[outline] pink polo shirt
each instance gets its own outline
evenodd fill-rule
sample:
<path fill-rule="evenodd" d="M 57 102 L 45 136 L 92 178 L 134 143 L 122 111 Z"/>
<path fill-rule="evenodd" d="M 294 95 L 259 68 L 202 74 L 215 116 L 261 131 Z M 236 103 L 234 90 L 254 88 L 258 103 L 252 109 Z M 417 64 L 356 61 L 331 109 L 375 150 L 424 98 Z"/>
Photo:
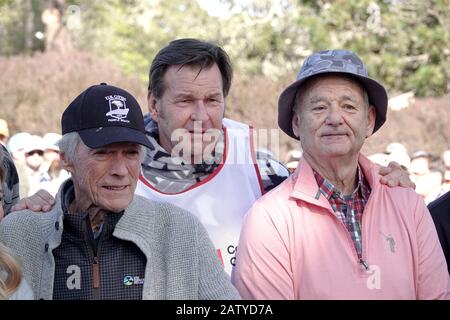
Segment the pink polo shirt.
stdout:
<path fill-rule="evenodd" d="M 320 193 L 311 168 L 302 158 L 294 175 L 257 201 L 248 212 L 244 221 L 237 253 L 236 265 L 231 279 L 244 299 L 442 299 L 447 296 L 449 277 L 445 260 L 433 222 L 423 200 L 412 189 L 397 187 L 391 188 L 379 183 L 378 167 L 361 155 L 359 163 L 372 190 L 362 216 L 362 257 L 365 267 L 358 258 L 351 237 L 343 223 L 335 216 L 327 199 Z"/>

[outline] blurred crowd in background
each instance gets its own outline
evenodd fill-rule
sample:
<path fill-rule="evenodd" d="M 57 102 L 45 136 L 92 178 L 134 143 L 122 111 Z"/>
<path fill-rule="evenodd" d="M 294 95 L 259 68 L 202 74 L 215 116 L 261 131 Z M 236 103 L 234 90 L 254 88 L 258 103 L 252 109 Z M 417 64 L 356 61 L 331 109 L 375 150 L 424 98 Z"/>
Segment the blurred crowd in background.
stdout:
<path fill-rule="evenodd" d="M 61 167 L 61 162 L 59 154 L 59 148 L 56 143 L 61 139 L 61 135 L 56 133 L 48 133 L 43 136 L 35 135 L 25 132 L 16 133 L 10 136 L 8 125 L 5 120 L 0 119 L 0 142 L 7 148 L 15 163 L 18 172 L 20 184 L 20 197 L 22 198 L 33 194 L 40 189 L 46 190 L 55 197 L 61 183 L 69 177 L 69 173 Z"/>
<path fill-rule="evenodd" d="M 450 150 L 446 150 L 440 155 L 434 155 L 422 150 L 417 150 L 410 154 L 406 148 L 402 143 L 394 142 L 388 145 L 384 153 L 379 153 L 368 156 L 372 161 L 381 165 L 385 165 L 391 161 L 395 161 L 408 171 L 411 179 L 416 185 L 416 192 L 422 196 L 427 204 L 434 200 L 448 191 L 450 191 Z"/>

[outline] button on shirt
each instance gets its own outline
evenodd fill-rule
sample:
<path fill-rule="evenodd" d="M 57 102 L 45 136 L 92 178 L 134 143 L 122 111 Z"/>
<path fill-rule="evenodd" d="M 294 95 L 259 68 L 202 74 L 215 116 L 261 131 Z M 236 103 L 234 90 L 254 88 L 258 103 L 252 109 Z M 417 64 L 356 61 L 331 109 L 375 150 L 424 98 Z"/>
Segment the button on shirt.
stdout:
<path fill-rule="evenodd" d="M 329 202 L 333 210 L 336 217 L 343 223 L 350 234 L 359 259 L 362 259 L 362 249 L 361 228 L 362 214 L 371 192 L 370 187 L 358 165 L 357 171 L 358 183 L 352 194 L 347 196 L 342 195 L 333 184 L 323 177 L 313 169 L 313 172 L 319 188 L 320 193 L 324 195 Z"/>

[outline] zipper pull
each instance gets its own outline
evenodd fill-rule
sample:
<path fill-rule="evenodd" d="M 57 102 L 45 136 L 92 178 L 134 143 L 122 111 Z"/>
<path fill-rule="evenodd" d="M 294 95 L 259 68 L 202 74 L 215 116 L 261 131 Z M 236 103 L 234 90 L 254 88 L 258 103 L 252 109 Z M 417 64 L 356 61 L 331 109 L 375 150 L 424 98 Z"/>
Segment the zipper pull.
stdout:
<path fill-rule="evenodd" d="M 366 271 L 369 271 L 369 266 L 367 262 L 361 258 L 360 257 L 359 263 L 360 261 L 360 264 L 364 267 Z"/>
<path fill-rule="evenodd" d="M 98 258 L 95 255 L 94 260 L 92 265 L 93 271 L 93 287 L 94 289 L 98 289 L 100 286 L 100 274 Z"/>

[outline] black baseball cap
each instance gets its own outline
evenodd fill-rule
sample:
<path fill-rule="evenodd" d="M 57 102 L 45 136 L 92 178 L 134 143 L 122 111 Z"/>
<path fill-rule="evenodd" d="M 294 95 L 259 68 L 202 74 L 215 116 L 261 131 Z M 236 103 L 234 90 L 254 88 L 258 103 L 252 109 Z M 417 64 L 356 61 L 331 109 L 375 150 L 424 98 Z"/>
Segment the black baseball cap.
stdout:
<path fill-rule="evenodd" d="M 135 143 L 150 147 L 150 143 L 145 134 L 145 129 L 143 117 L 141 109 L 137 101 L 130 93 L 123 89 L 103 83 L 91 86 L 84 91 L 71 102 L 64 112 L 61 120 L 62 134 L 73 132 L 78 132 L 83 142 L 90 148 L 99 148 L 117 142 L 128 142 Z"/>

